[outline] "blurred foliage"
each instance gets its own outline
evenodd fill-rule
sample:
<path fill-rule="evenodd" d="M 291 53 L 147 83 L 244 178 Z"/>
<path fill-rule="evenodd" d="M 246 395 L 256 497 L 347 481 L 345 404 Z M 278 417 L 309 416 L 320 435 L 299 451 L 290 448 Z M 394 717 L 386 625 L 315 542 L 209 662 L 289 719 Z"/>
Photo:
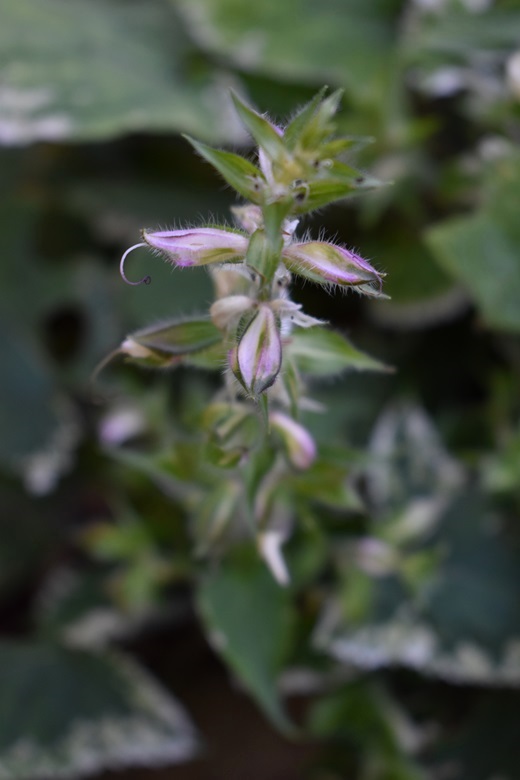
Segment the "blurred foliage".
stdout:
<path fill-rule="evenodd" d="M 518 393 L 520 369 L 520 3 L 516 0 L 264 0 L 255 4 L 222 0 L 4 0 L 0 36 L 0 249 L 0 321 L 4 334 L 0 348 L 0 604 L 3 634 L 0 646 L 0 778 L 74 777 L 112 767 L 174 763 L 190 759 L 196 752 L 194 729 L 171 693 L 131 659 L 132 640 L 165 623 L 181 633 L 194 618 L 231 673 L 277 726 L 321 746 L 306 770 L 312 778 L 500 780 L 519 776 L 518 719 L 520 669 L 520 403 Z M 209 143 L 247 151 L 249 142 L 231 112 L 231 85 L 275 119 L 289 116 L 323 84 L 344 89 L 340 131 L 375 139 L 359 151 L 363 168 L 389 186 L 304 220 L 303 229 L 337 237 L 386 272 L 387 301 L 362 300 L 351 293 L 335 297 L 309 283 L 295 286 L 294 296 L 310 314 L 330 321 L 337 336 L 317 344 L 312 392 L 325 411 L 305 413 L 305 423 L 320 445 L 320 458 L 307 474 L 293 476 L 268 499 L 294 532 L 285 547 L 292 584 L 281 590 L 260 562 L 221 475 L 251 435 L 249 422 L 206 442 L 208 408 L 219 377 L 195 368 L 152 374 L 114 362 L 91 384 L 94 366 L 130 332 L 165 319 L 203 316 L 211 300 L 211 281 L 203 268 L 179 272 L 139 252 L 132 256 L 132 279 L 151 272 L 152 285 L 126 288 L 116 270 L 121 251 L 138 240 L 139 228 L 228 221 L 232 197 L 208 165 L 193 155 L 179 133 L 189 133 Z M 394 372 L 331 375 L 329 360 L 349 368 L 394 367 Z M 267 464 L 255 463 L 248 476 L 251 494 L 259 487 Z"/>

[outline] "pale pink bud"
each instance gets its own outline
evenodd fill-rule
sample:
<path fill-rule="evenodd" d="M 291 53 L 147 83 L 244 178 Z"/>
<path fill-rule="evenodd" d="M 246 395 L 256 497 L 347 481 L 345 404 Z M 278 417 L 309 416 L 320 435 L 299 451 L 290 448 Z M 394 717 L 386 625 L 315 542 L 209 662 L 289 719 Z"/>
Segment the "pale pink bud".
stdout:
<path fill-rule="evenodd" d="M 350 250 L 331 243 L 314 241 L 305 243 L 294 243 L 283 249 L 284 261 L 291 272 L 313 280 L 319 283 L 331 283 L 346 286 L 355 286 L 375 282 L 381 284 L 382 274 L 377 271 L 365 260 Z"/>
<path fill-rule="evenodd" d="M 315 459 L 316 455 L 316 446 L 312 437 L 304 427 L 286 414 L 279 412 L 272 412 L 269 416 L 271 427 L 281 435 L 286 448 L 287 456 L 291 464 L 295 467 L 303 470 L 309 468 Z"/>
<path fill-rule="evenodd" d="M 260 304 L 257 312 L 244 331 L 237 346 L 231 353 L 231 366 L 235 375 L 246 391 L 253 396 L 258 396 L 273 384 L 280 370 L 282 357 L 282 347 L 278 324 L 275 315 L 268 305 Z"/>
<path fill-rule="evenodd" d="M 210 315 L 213 322 L 218 329 L 224 330 L 239 319 L 245 312 L 253 308 L 255 303 L 252 299 L 245 295 L 231 295 L 219 299 L 213 303 L 210 309 Z"/>
<path fill-rule="evenodd" d="M 167 231 L 150 233 L 143 231 L 142 236 L 145 242 L 150 246 L 164 253 L 173 265 L 184 266 L 203 265 L 216 262 L 223 263 L 243 258 L 247 250 L 248 240 L 244 235 L 229 230 L 212 228 L 198 228 L 185 230 Z"/>
<path fill-rule="evenodd" d="M 130 284 L 148 283 L 151 279 L 147 276 L 138 282 L 130 282 L 125 275 L 124 266 L 126 258 L 130 252 L 141 246 L 149 246 L 165 255 L 167 260 L 174 265 L 182 267 L 206 265 L 212 263 L 224 263 L 237 262 L 245 256 L 248 244 L 248 238 L 242 234 L 227 229 L 209 228 L 195 228 L 179 230 L 152 232 L 143 231 L 142 236 L 144 243 L 136 244 L 125 252 L 121 260 L 120 269 L 123 279 Z"/>

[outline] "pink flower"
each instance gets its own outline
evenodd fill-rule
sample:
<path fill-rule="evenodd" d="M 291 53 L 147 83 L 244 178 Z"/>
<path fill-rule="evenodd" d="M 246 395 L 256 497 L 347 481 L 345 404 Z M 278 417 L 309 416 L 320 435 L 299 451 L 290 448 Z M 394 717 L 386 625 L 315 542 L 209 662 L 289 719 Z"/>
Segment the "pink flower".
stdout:
<path fill-rule="evenodd" d="M 293 466 L 299 469 L 306 469 L 311 466 L 316 457 L 316 446 L 314 441 L 307 429 L 286 414 L 279 412 L 272 412 L 269 417 L 272 428 L 278 432 L 282 438 L 286 449 L 288 459 Z"/>
<path fill-rule="evenodd" d="M 231 367 L 238 380 L 249 394 L 256 397 L 270 387 L 274 382 L 280 370 L 282 357 L 282 348 L 278 322 L 275 315 L 269 306 L 265 304 L 260 304 L 256 313 L 245 329 L 237 346 L 231 353 L 230 358 Z"/>
<path fill-rule="evenodd" d="M 355 253 L 343 247 L 327 242 L 311 241 L 313 242 L 293 243 L 283 249 L 283 258 L 286 266 L 292 272 L 319 283 L 330 283 L 345 286 L 355 286 L 375 283 L 380 287 L 382 280 L 382 274 L 377 271 L 365 260 Z"/>
<path fill-rule="evenodd" d="M 121 260 L 120 269 L 123 279 L 130 284 L 148 283 L 151 277 L 145 277 L 137 282 L 132 282 L 127 279 L 124 270 L 124 265 L 126 258 L 131 251 L 142 246 L 149 246 L 163 254 L 169 262 L 176 266 L 185 267 L 206 265 L 212 263 L 232 263 L 241 261 L 246 253 L 249 239 L 242 234 L 228 229 L 212 228 L 194 228 L 181 230 L 150 232 L 143 230 L 142 235 L 144 243 L 136 244 L 126 251 Z"/>

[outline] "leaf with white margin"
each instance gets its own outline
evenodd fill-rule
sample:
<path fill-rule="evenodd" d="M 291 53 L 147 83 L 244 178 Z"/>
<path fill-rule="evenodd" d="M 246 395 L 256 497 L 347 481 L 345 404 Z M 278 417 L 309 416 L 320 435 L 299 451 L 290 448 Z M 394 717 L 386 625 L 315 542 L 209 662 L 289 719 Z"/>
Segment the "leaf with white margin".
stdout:
<path fill-rule="evenodd" d="M 181 30 L 175 10 L 159 0 L 129 0 L 123 4 L 113 0 L 46 0 L 45 5 L 35 0 L 3 0 L 0 32 L 0 69 L 3 75 L 0 90 L 0 145 L 21 145 L 40 140 L 53 141 L 109 138 L 131 131 L 188 131 L 210 140 L 238 140 L 246 137 L 234 115 L 222 71 L 197 69 L 195 77 L 187 62 L 193 51 Z"/>
<path fill-rule="evenodd" d="M 331 605 L 316 636 L 318 646 L 344 663 L 370 670 L 392 666 L 402 666 L 456 683 L 492 686 L 520 686 L 520 555 L 500 529 L 499 520 L 482 495 L 468 490 L 459 494 L 443 512 L 434 534 L 422 549 L 441 552 L 442 557 L 433 577 L 413 593 L 408 592 L 396 575 L 372 578 L 373 596 L 355 625 Z"/>
<path fill-rule="evenodd" d="M 33 780 L 65 780 L 96 773 L 107 768 L 115 769 L 130 766 L 160 766 L 188 760 L 193 757 L 197 747 L 194 731 L 182 709 L 166 691 L 130 659 L 118 653 L 93 653 L 65 648 L 55 644 L 4 641 L 0 643 L 0 780 L 12 780 L 29 777 Z"/>

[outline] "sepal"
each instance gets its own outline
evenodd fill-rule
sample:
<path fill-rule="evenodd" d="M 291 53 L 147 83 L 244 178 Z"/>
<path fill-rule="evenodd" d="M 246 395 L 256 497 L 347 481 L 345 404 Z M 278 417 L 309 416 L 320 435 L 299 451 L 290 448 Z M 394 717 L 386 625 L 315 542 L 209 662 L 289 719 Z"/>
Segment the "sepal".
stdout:
<path fill-rule="evenodd" d="M 251 108 L 238 97 L 236 93 L 232 93 L 232 98 L 237 112 L 242 122 L 251 134 L 256 142 L 266 153 L 272 162 L 281 162 L 287 157 L 287 153 L 285 145 L 279 131 L 266 119 Z"/>
<path fill-rule="evenodd" d="M 169 367 L 174 366 L 198 353 L 203 354 L 223 341 L 221 333 L 209 319 L 193 318 L 166 322 L 139 330 L 127 336 L 120 348 L 120 352 L 132 361 L 153 367 Z"/>
<path fill-rule="evenodd" d="M 265 182 L 262 172 L 252 163 L 246 159 L 231 152 L 216 149 L 194 139 L 187 135 L 183 135 L 200 155 L 216 169 L 229 185 L 245 198 L 253 203 L 260 204 L 263 199 L 263 189 Z"/>

